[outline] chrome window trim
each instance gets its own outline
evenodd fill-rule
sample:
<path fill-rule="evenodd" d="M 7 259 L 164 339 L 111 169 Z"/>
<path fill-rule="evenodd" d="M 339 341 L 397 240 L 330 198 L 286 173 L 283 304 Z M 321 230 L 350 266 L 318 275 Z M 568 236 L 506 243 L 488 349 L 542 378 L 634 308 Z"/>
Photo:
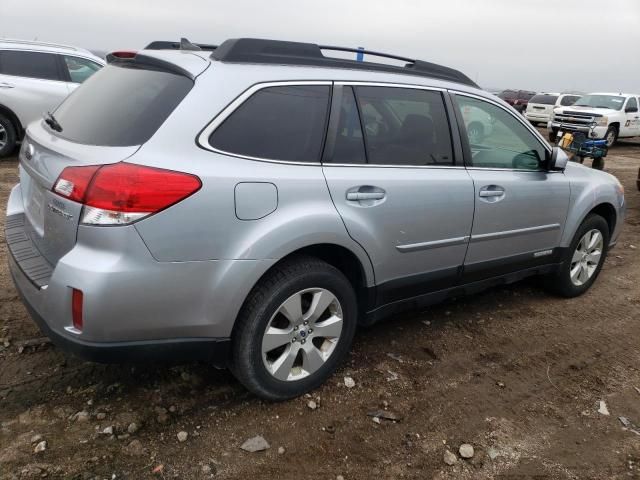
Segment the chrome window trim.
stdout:
<path fill-rule="evenodd" d="M 545 138 L 528 122 L 522 119 L 526 120 L 526 117 L 520 118 L 512 113 L 509 109 L 492 99 L 491 98 L 453 89 L 448 90 L 455 95 L 464 96 L 487 102 L 500 108 L 521 124 L 534 135 L 534 137 L 538 139 L 547 153 L 552 154 L 552 148 Z M 479 167 L 468 167 L 469 169 L 490 170 L 513 171 L 545 172 L 545 170 L 535 170 L 515 169 L 503 168 L 503 169 Z"/>
<path fill-rule="evenodd" d="M 255 93 L 265 88 L 283 86 L 303 86 L 308 85 L 333 86 L 333 81 L 271 81 L 254 84 L 239 95 L 217 115 L 208 124 L 197 137 L 197 145 L 204 149 L 224 155 L 243 159 L 273 163 L 299 165 L 322 166 L 322 162 L 307 162 L 289 161 L 243 155 L 214 148 L 210 144 L 208 140 L 212 133 L 238 108 Z"/>

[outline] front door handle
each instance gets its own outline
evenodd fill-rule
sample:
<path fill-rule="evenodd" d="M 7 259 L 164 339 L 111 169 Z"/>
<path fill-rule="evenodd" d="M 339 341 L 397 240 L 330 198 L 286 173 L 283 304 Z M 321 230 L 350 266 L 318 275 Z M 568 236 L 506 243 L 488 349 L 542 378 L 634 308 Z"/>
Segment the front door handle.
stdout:
<path fill-rule="evenodd" d="M 351 201 L 374 200 L 382 200 L 385 196 L 385 192 L 348 192 L 346 196 L 347 200 Z"/>

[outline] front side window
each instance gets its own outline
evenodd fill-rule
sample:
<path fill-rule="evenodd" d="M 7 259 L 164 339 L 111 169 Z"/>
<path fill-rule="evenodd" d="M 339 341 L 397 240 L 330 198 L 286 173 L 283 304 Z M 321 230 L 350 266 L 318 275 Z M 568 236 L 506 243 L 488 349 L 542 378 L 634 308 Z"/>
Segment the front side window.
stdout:
<path fill-rule="evenodd" d="M 452 146 L 448 120 L 443 99 L 440 92 L 417 89 L 386 87 L 355 87 L 356 96 L 363 126 L 368 164 L 425 166 L 426 165 L 448 166 L 453 164 Z"/>
<path fill-rule="evenodd" d="M 308 162 L 319 162 L 323 143 L 329 104 L 330 85 L 291 85 L 264 88 L 255 93 L 231 114 L 209 137 L 209 143 L 213 148 L 229 153 L 244 156 L 285 161 Z"/>
<path fill-rule="evenodd" d="M 560 104 L 563 106 L 570 106 L 576 103 L 576 101 L 580 99 L 582 97 L 578 96 L 571 95 L 567 95 L 561 98 Z"/>
<path fill-rule="evenodd" d="M 55 54 L 26 51 L 18 51 L 6 50 L 0 52 L 0 74 L 47 80 L 61 80 L 56 56 Z"/>
<path fill-rule="evenodd" d="M 625 109 L 631 111 L 636 111 L 637 113 L 638 105 L 637 101 L 635 97 L 630 97 L 628 101 Z"/>
<path fill-rule="evenodd" d="M 64 56 L 64 63 L 69 75 L 71 82 L 78 83 L 82 83 L 103 67 L 95 62 L 83 58 L 71 56 Z"/>
<path fill-rule="evenodd" d="M 465 129 L 463 133 L 467 138 L 471 152 L 471 166 L 476 167 L 514 169 L 539 170 L 546 157 L 546 150 L 540 141 L 518 120 L 512 115 L 503 109 L 488 102 L 456 94 L 456 106 L 464 124 Z"/>

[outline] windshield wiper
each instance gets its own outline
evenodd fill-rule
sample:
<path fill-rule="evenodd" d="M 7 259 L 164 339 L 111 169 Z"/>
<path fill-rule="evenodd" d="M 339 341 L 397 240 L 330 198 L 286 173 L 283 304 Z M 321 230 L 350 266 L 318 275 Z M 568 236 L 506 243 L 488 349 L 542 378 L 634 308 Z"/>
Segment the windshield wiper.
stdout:
<path fill-rule="evenodd" d="M 62 132 L 63 128 L 62 127 L 51 112 L 47 112 L 45 116 L 45 123 L 51 128 L 55 131 L 60 132 Z"/>
<path fill-rule="evenodd" d="M 584 104 L 576 104 L 573 106 L 587 107 L 590 105 Z"/>
<path fill-rule="evenodd" d="M 604 106 L 597 106 L 594 108 L 599 108 L 608 109 L 612 107 Z"/>

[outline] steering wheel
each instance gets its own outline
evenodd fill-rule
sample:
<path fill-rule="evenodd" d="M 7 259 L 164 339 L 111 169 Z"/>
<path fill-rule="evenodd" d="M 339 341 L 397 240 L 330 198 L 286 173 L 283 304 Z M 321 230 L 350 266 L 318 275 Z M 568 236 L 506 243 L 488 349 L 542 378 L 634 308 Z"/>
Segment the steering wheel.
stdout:
<path fill-rule="evenodd" d="M 518 154 L 513 158 L 512 165 L 514 169 L 535 170 L 540 169 L 541 163 L 537 150 L 531 150 L 524 152 Z"/>

